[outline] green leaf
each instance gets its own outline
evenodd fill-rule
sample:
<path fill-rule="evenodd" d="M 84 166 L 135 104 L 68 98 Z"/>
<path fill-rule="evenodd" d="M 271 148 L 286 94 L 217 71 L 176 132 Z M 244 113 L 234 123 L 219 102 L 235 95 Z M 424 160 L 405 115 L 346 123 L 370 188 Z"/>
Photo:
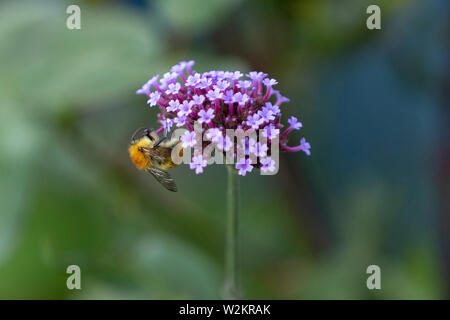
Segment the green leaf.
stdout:
<path fill-rule="evenodd" d="M 67 30 L 65 20 L 68 16 L 63 5 L 56 5 L 44 2 L 18 1 L 13 4 L 9 3 L 0 5 L 0 39 L 2 43 L 2 50 L 0 54 L 0 82 L 5 84 L 1 90 L 5 95 L 21 100 L 26 108 L 40 107 L 57 109 L 78 104 L 92 104 L 101 101 L 112 100 L 122 94 L 132 94 L 148 78 L 152 68 L 152 60 L 161 50 L 157 37 L 148 26 L 140 13 L 109 7 L 92 8 L 88 6 L 81 6 L 81 30 Z"/>

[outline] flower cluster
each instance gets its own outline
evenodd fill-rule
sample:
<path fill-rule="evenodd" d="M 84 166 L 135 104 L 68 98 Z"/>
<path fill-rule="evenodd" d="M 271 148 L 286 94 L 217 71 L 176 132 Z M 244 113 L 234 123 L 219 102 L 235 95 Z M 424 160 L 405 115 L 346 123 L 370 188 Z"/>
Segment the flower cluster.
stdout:
<path fill-rule="evenodd" d="M 165 73 L 161 79 L 158 74 L 153 77 L 142 86 L 136 93 L 148 95 L 148 103 L 150 107 L 158 105 L 161 111 L 158 115 L 158 122 L 162 125 L 156 132 L 169 131 L 174 127 L 186 127 L 189 131 L 181 139 L 183 148 L 193 147 L 196 143 L 193 126 L 195 122 L 200 123 L 208 139 L 217 145 L 218 150 L 228 151 L 235 146 L 225 133 L 227 129 L 241 129 L 247 132 L 252 131 L 260 132 L 261 129 L 269 145 L 274 138 L 279 138 L 279 145 L 281 150 L 293 152 L 302 150 L 310 156 L 310 145 L 303 137 L 297 147 L 287 147 L 287 135 L 293 130 L 299 130 L 303 125 L 294 116 L 288 119 L 289 127 L 281 133 L 283 125 L 280 123 L 281 113 L 280 107 L 282 103 L 290 101 L 273 88 L 278 82 L 274 79 L 268 78 L 266 73 L 253 71 L 245 75 L 239 71 L 211 71 L 199 73 L 192 70 L 195 61 L 182 61 L 171 68 L 170 72 Z M 247 139 L 245 143 L 245 158 L 237 159 L 236 168 L 242 176 L 256 168 L 260 168 L 262 172 L 270 172 L 274 170 L 275 162 L 271 157 L 268 145 L 262 145 L 254 139 Z M 197 174 L 202 173 L 207 164 L 202 155 L 195 155 L 192 160 L 190 166 Z M 260 160 L 253 165 L 248 157 L 251 152 Z"/>

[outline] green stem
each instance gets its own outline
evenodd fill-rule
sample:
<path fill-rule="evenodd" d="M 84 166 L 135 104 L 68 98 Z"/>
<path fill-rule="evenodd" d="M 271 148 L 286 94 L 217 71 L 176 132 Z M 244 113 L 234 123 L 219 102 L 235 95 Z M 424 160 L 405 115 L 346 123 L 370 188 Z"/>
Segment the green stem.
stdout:
<path fill-rule="evenodd" d="M 227 220 L 226 239 L 225 262 L 226 266 L 225 284 L 225 299 L 239 299 L 239 287 L 238 283 L 239 279 L 238 274 L 239 257 L 238 238 L 238 229 L 239 207 L 239 179 L 236 170 L 230 165 L 227 166 L 228 172 L 227 201 Z"/>

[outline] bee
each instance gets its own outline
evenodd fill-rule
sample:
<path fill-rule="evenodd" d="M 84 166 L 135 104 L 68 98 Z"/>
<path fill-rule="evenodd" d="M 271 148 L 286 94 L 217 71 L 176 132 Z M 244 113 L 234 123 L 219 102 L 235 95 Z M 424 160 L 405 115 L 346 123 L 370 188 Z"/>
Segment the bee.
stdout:
<path fill-rule="evenodd" d="M 176 193 L 177 189 L 175 181 L 167 171 L 172 168 L 177 166 L 172 160 L 171 156 L 172 150 L 180 141 L 179 139 L 169 139 L 167 136 L 159 137 L 155 131 L 145 128 L 139 128 L 134 133 L 131 139 L 130 145 L 128 149 L 129 154 L 132 161 L 139 170 L 145 170 L 151 174 L 167 189 Z M 179 154 L 182 155 L 182 148 Z"/>

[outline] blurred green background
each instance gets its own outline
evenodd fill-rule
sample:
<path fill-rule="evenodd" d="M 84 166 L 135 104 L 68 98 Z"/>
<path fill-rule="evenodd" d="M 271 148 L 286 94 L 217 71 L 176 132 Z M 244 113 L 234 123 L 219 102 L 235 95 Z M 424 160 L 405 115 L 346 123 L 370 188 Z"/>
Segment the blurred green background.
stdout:
<path fill-rule="evenodd" d="M 49 1 L 0 1 L 0 298 L 117 299 L 213 299 L 222 297 L 226 168 L 214 165 L 198 176 L 185 165 L 174 170 L 180 192 L 170 194 L 146 174 L 137 171 L 127 157 L 127 146 L 131 134 L 138 126 L 155 126 L 156 110 L 147 108 L 145 98 L 134 93 L 152 75 L 163 73 L 180 60 L 196 59 L 196 70 L 224 69 L 245 71 L 262 70 L 279 81 L 277 88 L 292 101 L 284 106 L 284 123 L 291 114 L 300 118 L 305 127 L 291 136 L 293 146 L 304 135 L 312 144 L 312 157 L 299 153 L 282 155 L 278 176 L 249 175 L 241 180 L 242 287 L 244 299 L 440 299 L 450 297 L 450 172 L 448 72 L 448 2 L 444 0 L 341 0 L 283 1 L 269 0 Z M 366 28 L 366 7 L 377 3 L 382 9 L 382 30 L 373 32 Z M 65 268 L 73 263 L 81 267 L 82 290 L 67 290 Z M 81 30 L 66 29 L 66 6 L 77 3 L 81 8 Z M 368 290 L 366 268 L 373 263 L 381 267 L 382 290 Z"/>

